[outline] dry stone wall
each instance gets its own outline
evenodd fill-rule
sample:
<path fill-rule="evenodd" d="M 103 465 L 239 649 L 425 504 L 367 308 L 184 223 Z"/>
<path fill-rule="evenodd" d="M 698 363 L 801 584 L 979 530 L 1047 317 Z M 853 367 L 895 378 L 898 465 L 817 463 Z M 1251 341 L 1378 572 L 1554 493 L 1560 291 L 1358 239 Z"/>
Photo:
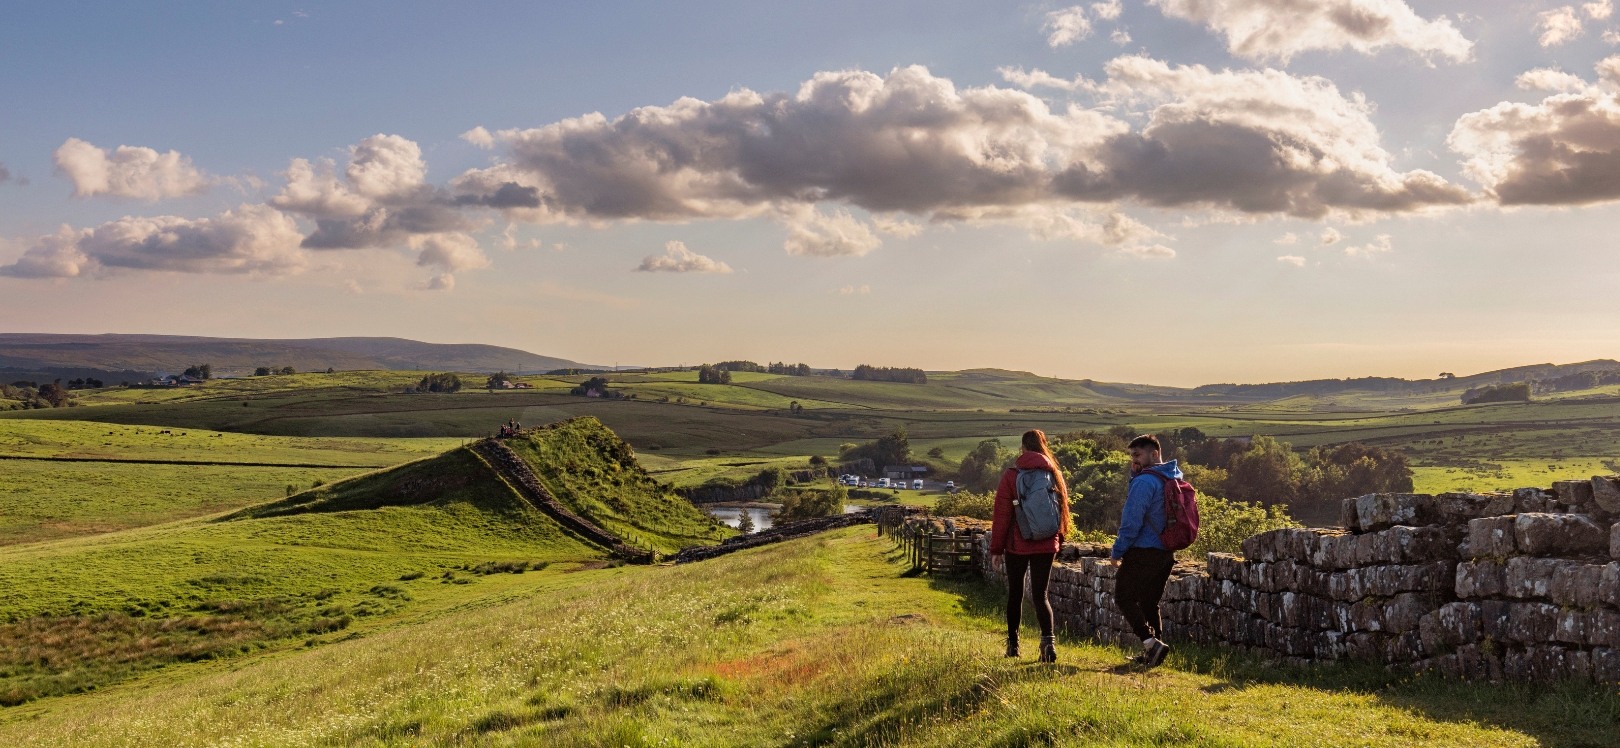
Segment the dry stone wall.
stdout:
<path fill-rule="evenodd" d="M 1168 583 L 1162 608 L 1167 639 L 1229 646 L 1296 663 L 1350 659 L 1378 661 L 1397 668 L 1485 680 L 1620 682 L 1620 523 L 1620 480 L 1601 477 L 1553 484 L 1551 488 L 1494 493 L 1374 494 L 1343 501 L 1340 528 L 1299 528 L 1270 531 L 1245 539 L 1241 555 L 1210 552 L 1202 562 L 1178 562 Z M 1115 565 L 1108 562 L 1104 545 L 1066 544 L 1053 573 L 1049 594 L 1058 622 L 1073 633 L 1112 643 L 1137 645 L 1114 602 Z M 988 554 L 988 535 L 979 540 L 979 564 L 986 578 L 1005 584 L 1001 560 Z"/>

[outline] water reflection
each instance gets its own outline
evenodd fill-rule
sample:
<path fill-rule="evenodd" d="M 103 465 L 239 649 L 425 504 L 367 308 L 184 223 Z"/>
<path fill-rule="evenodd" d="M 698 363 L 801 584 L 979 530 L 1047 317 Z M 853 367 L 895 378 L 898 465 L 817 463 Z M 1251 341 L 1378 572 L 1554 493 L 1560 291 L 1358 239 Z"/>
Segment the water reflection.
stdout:
<path fill-rule="evenodd" d="M 734 529 L 739 526 L 742 513 L 747 511 L 754 524 L 754 532 L 764 531 L 773 525 L 769 508 L 759 507 L 708 506 L 704 509 L 711 515 L 719 519 L 728 526 Z"/>

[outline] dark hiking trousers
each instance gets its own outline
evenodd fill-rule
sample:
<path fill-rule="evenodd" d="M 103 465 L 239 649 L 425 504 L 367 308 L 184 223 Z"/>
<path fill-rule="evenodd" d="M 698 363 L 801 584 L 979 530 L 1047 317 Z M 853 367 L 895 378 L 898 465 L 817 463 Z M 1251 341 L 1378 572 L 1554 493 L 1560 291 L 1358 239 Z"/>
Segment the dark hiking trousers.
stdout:
<path fill-rule="evenodd" d="M 1160 602 L 1169 574 L 1174 564 L 1174 553 L 1168 550 L 1138 547 L 1127 549 L 1115 579 L 1115 597 L 1121 613 L 1137 637 L 1143 641 L 1162 634 Z"/>
<path fill-rule="evenodd" d="M 1048 584 L 1055 554 L 1051 553 L 1033 554 L 1020 554 L 1006 553 L 1004 557 L 1007 573 L 1008 600 L 1007 605 L 1007 624 L 1009 637 L 1016 636 L 1021 623 L 1024 583 L 1027 569 L 1029 580 L 1029 585 L 1035 613 L 1043 637 L 1053 636 L 1053 615 L 1047 595 Z"/>

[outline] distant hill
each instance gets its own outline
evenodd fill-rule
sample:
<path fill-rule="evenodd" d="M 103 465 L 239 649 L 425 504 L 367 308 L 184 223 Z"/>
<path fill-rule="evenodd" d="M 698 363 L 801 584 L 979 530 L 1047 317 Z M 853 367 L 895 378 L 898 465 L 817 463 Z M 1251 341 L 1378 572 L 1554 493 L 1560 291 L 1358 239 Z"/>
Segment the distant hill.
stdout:
<path fill-rule="evenodd" d="M 216 375 L 250 374 L 258 366 L 291 366 L 300 371 L 380 369 L 385 370 L 449 370 L 467 372 L 521 371 L 532 372 L 563 368 L 594 368 L 577 362 L 505 347 L 477 344 L 434 344 L 399 338 L 361 337 L 306 339 L 263 339 L 121 334 L 92 335 L 0 333 L 0 378 L 52 375 L 67 377 L 97 375 L 109 382 L 140 378 L 131 374 L 178 373 L 193 364 L 210 363 Z"/>
<path fill-rule="evenodd" d="M 1349 391 L 1396 392 L 1418 390 L 1465 390 L 1486 385 L 1548 379 L 1589 371 L 1620 371 L 1620 360 L 1599 359 L 1573 364 L 1541 364 L 1515 367 L 1456 377 L 1412 380 L 1401 378 L 1376 377 L 1315 380 L 1257 384 L 1223 384 L 1203 385 L 1189 391 L 1193 394 L 1260 400 L 1271 400 L 1302 395 L 1326 395 Z"/>

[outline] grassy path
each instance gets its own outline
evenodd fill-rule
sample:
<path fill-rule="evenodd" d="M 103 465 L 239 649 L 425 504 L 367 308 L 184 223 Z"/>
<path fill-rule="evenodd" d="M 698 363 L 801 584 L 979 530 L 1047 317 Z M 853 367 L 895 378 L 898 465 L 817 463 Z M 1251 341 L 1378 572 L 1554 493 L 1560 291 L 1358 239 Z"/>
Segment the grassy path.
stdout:
<path fill-rule="evenodd" d="M 1057 666 L 1000 658 L 997 591 L 977 581 L 909 578 L 886 542 L 864 526 L 682 567 L 624 568 L 555 575 L 522 598 L 295 653 L 270 655 L 231 668 L 199 666 L 194 677 L 166 676 L 101 692 L 38 702 L 23 712 L 0 712 L 0 745 L 533 745 L 557 746 L 766 745 L 1021 746 L 1042 745 L 1436 745 L 1503 746 L 1612 744 L 1620 731 L 1620 701 L 1610 689 L 1497 687 L 1389 677 L 1374 667 L 1276 669 L 1220 651 L 1178 650 L 1165 668 L 1146 674 L 1120 670 L 1121 651 L 1065 641 Z"/>

